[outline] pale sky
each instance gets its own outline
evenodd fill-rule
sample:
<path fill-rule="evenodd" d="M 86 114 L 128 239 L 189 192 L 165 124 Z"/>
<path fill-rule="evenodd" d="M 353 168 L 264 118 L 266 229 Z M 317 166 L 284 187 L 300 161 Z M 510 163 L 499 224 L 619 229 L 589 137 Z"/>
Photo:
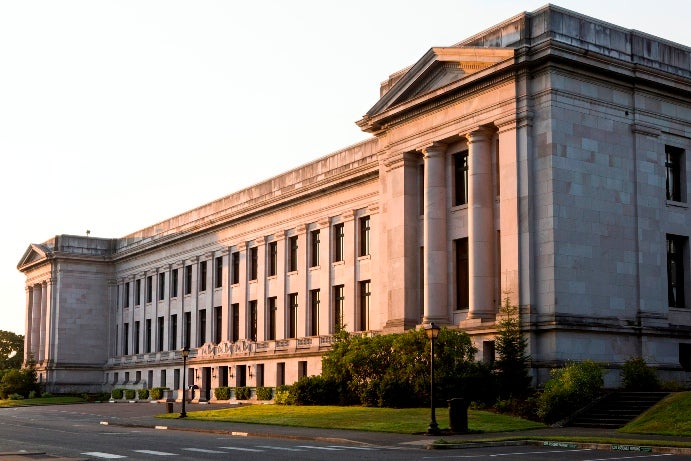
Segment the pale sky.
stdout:
<path fill-rule="evenodd" d="M 384 0 L 351 0 L 340 2 L 319 0 L 209 1 L 144 0 L 128 1 L 0 0 L 0 178 L 5 222 L 0 243 L 0 329 L 24 334 L 25 300 L 24 277 L 15 267 L 30 243 L 42 243 L 58 234 L 120 237 L 216 199 L 370 137 L 354 124 L 378 100 L 379 83 L 395 72 L 414 63 L 432 46 L 449 46 L 521 12 L 535 10 L 548 2 L 536 0 Z M 606 21 L 691 46 L 691 0 L 561 0 L 554 4 Z"/>

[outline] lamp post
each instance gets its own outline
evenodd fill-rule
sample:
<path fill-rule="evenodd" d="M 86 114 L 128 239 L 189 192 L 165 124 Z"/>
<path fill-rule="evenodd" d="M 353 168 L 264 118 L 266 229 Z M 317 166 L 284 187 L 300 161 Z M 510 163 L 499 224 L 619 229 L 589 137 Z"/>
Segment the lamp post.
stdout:
<path fill-rule="evenodd" d="M 186 345 L 181 351 L 183 359 L 183 371 L 182 394 L 182 409 L 179 417 L 184 419 L 187 415 L 185 407 L 186 403 L 186 397 L 185 393 L 186 385 L 186 361 L 190 351 Z"/>
<path fill-rule="evenodd" d="M 428 435 L 441 435 L 436 419 L 435 412 L 434 387 L 434 342 L 438 335 L 440 328 L 432 322 L 424 327 L 426 333 L 431 342 L 430 373 L 431 371 L 430 384 L 430 391 L 431 413 L 431 420 L 426 433 Z"/>

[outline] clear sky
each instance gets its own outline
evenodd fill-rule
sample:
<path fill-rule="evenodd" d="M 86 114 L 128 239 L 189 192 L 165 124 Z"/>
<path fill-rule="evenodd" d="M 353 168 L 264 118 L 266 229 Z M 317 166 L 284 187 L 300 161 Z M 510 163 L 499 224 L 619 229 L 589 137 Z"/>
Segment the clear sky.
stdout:
<path fill-rule="evenodd" d="M 0 0 L 0 181 L 4 221 L 0 242 L 0 329 L 24 334 L 25 280 L 15 267 L 30 243 L 41 243 L 60 233 L 118 238 L 368 138 L 354 123 L 378 100 L 379 84 L 392 73 L 414 63 L 432 46 L 449 46 L 521 12 L 535 10 L 548 2 L 539 0 L 350 0 L 341 2 L 320 0 L 182 1 L 171 0 L 71 1 Z M 603 20 L 691 46 L 691 0 L 561 0 L 554 4 Z"/>

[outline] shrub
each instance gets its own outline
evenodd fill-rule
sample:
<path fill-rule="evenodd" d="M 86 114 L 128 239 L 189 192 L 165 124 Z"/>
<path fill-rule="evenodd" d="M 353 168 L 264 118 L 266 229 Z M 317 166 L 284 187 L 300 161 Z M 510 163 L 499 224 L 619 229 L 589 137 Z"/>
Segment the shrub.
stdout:
<path fill-rule="evenodd" d="M 319 375 L 313 376 L 304 376 L 291 386 L 289 398 L 294 405 L 329 405 L 338 403 L 338 397 L 335 382 Z"/>
<path fill-rule="evenodd" d="M 124 393 L 124 389 L 120 388 L 114 388 L 111 393 L 113 400 L 121 400 L 123 397 Z"/>
<path fill-rule="evenodd" d="M 34 367 L 29 367 L 21 370 L 17 369 L 8 369 L 3 371 L 0 381 L 0 398 L 8 398 L 9 395 L 14 394 L 21 394 L 23 397 L 28 396 L 31 391 L 39 392 L 39 386 L 36 382 L 36 373 Z"/>
<path fill-rule="evenodd" d="M 232 388 L 228 387 L 223 386 L 225 387 L 218 387 L 214 389 L 214 395 L 217 400 L 230 400 L 231 394 L 231 389 Z"/>
<path fill-rule="evenodd" d="M 138 399 L 140 400 L 144 400 L 148 399 L 149 395 L 149 389 L 140 389 L 137 391 Z"/>
<path fill-rule="evenodd" d="M 149 394 L 152 400 L 159 400 L 163 398 L 163 391 L 169 389 L 166 387 L 156 387 L 151 389 Z"/>
<path fill-rule="evenodd" d="M 627 390 L 636 391 L 654 391 L 659 389 L 661 385 L 654 369 L 648 366 L 644 359 L 640 357 L 632 357 L 624 363 L 621 374 L 622 380 L 622 387 Z"/>
<path fill-rule="evenodd" d="M 134 389 L 125 389 L 124 391 L 124 395 L 126 400 L 134 400 L 136 393 Z"/>
<path fill-rule="evenodd" d="M 38 391 L 33 390 L 29 392 L 28 397 L 30 399 L 34 399 L 38 397 L 40 397 L 37 392 Z"/>
<path fill-rule="evenodd" d="M 8 396 L 8 398 L 11 400 L 21 400 L 25 397 L 20 394 L 16 393 L 13 393 Z"/>
<path fill-rule="evenodd" d="M 281 385 L 276 387 L 276 390 L 274 398 L 274 403 L 282 405 L 289 405 L 294 404 L 290 398 L 290 392 L 291 386 L 287 385 Z"/>
<path fill-rule="evenodd" d="M 273 388 L 271 387 L 261 386 L 256 388 L 257 398 L 257 400 L 271 400 L 273 396 Z"/>
<path fill-rule="evenodd" d="M 551 370 L 551 378 L 545 385 L 544 390 L 538 399 L 537 408 L 537 413 L 540 419 L 546 423 L 553 423 L 570 415 L 578 409 L 584 406 L 597 397 L 604 383 L 602 376 L 602 367 L 591 360 L 577 363 L 569 363 L 563 368 Z"/>
<path fill-rule="evenodd" d="M 251 396 L 251 390 L 249 387 L 245 386 L 239 386 L 235 388 L 235 394 L 236 400 L 249 400 Z"/>
<path fill-rule="evenodd" d="M 46 392 L 41 394 L 41 398 L 50 398 L 54 396 L 50 393 L 50 392 Z"/>

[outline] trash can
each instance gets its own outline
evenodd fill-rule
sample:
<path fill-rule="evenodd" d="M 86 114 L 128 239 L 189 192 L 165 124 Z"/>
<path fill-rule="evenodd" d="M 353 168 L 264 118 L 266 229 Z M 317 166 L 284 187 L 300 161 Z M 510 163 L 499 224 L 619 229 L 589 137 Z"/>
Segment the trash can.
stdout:
<path fill-rule="evenodd" d="M 167 413 L 173 413 L 174 411 L 174 403 L 171 401 L 167 401 L 166 404 L 167 409 Z"/>
<path fill-rule="evenodd" d="M 467 415 L 468 405 L 464 398 L 453 398 L 448 400 L 449 414 L 449 423 L 451 432 L 456 433 L 468 433 L 468 413 Z"/>

